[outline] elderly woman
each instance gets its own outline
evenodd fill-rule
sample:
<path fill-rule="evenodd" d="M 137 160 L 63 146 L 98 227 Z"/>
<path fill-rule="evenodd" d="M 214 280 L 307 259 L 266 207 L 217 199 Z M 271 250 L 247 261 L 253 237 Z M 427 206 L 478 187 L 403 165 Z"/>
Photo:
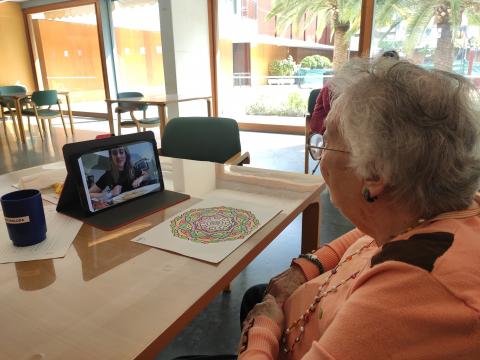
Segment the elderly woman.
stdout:
<path fill-rule="evenodd" d="M 321 172 L 330 191 L 332 201 L 357 228 L 312 254 L 305 254 L 294 260 L 290 269 L 271 280 L 264 297 L 249 313 L 243 327 L 239 359 L 476 359 L 480 359 L 480 198 L 475 196 L 480 184 L 480 116 L 477 91 L 463 77 L 439 71 L 429 71 L 404 61 L 382 58 L 373 61 L 357 59 L 346 65 L 329 84 L 334 96 L 332 109 L 327 118 L 321 161 Z M 258 287 L 247 293 L 244 303 L 247 307 L 258 292 Z"/>

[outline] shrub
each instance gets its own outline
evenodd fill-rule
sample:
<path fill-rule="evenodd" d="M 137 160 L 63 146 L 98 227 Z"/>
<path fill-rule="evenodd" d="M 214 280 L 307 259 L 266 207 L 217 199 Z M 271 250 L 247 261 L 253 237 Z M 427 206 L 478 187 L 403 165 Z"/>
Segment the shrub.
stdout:
<path fill-rule="evenodd" d="M 304 116 L 306 110 L 307 104 L 307 100 L 302 98 L 301 94 L 295 93 L 290 93 L 287 97 L 285 101 L 278 102 L 277 99 L 271 99 L 264 96 L 257 98 L 255 102 L 247 106 L 246 110 L 246 114 L 251 115 L 264 115 L 287 116 Z"/>
<path fill-rule="evenodd" d="M 297 66 L 297 65 L 290 54 L 286 59 L 280 60 L 276 60 L 272 61 L 269 65 L 268 71 L 270 76 L 293 76 L 296 70 Z"/>
<path fill-rule="evenodd" d="M 301 68 L 305 68 L 312 69 L 316 67 L 316 62 L 313 56 L 308 56 L 304 58 L 303 58 L 300 65 L 301 65 Z"/>
<path fill-rule="evenodd" d="M 304 58 L 301 62 L 301 67 L 305 68 L 316 69 L 332 68 L 332 63 L 328 57 L 317 55 L 312 55 Z"/>

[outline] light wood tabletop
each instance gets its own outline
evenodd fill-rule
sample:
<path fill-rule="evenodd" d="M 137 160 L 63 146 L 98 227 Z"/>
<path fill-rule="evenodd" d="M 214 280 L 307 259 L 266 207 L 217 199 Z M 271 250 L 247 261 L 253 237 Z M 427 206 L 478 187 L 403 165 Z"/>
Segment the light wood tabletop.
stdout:
<path fill-rule="evenodd" d="M 157 106 L 158 110 L 158 114 L 160 121 L 160 133 L 163 134 L 167 120 L 166 105 L 176 103 L 200 100 L 205 100 L 207 105 L 207 112 L 208 116 L 212 116 L 212 104 L 211 102 L 212 96 L 192 96 L 170 95 L 157 96 L 153 95 L 154 96 L 134 97 L 117 99 L 119 98 L 108 99 L 104 99 L 107 104 L 108 118 L 110 130 L 110 133 L 115 134 L 113 114 L 112 105 L 119 102 L 126 103 L 130 103 L 143 104 Z"/>
<path fill-rule="evenodd" d="M 162 157 L 161 162 L 166 188 L 191 195 L 191 199 L 109 232 L 100 230 L 84 224 L 64 258 L 0 265 L 0 359 L 152 359 L 228 284 L 303 211 L 302 252 L 317 248 L 319 237 L 320 210 L 319 206 L 320 194 L 325 186 L 321 177 L 260 169 Z M 134 237 L 205 198 L 211 191 L 216 196 L 278 207 L 284 210 L 218 264 L 208 263 L 130 241 Z M 0 194 L 12 191 L 11 184 L 17 183 L 22 176 L 31 175 L 56 166 L 62 169 L 62 163 L 22 170 L 0 176 Z"/>
<path fill-rule="evenodd" d="M 18 110 L 22 108 L 21 100 L 30 97 L 32 94 L 32 92 L 29 92 L 25 94 L 21 93 L 15 94 L 2 95 L 3 98 L 12 99 L 15 103 L 15 114 L 17 118 L 20 136 L 22 143 L 26 142 L 25 130 L 23 125 L 23 121 L 22 112 Z M 74 128 L 72 112 L 70 102 L 70 97 L 68 91 L 57 91 L 57 94 L 65 97 L 67 107 L 67 111 L 69 118 L 71 129 L 72 137 L 74 134 Z"/>

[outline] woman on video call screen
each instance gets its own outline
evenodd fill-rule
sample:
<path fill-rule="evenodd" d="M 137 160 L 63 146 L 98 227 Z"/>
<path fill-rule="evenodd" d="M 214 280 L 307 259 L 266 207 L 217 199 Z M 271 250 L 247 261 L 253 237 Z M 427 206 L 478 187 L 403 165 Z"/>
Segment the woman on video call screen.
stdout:
<path fill-rule="evenodd" d="M 88 189 L 89 205 L 91 211 L 102 209 L 158 189 L 159 185 L 158 173 L 153 156 L 152 145 L 147 142 L 121 146 L 83 156 L 79 159 L 85 186 Z M 101 172 L 101 168 L 106 169 Z M 90 168 L 87 164 L 91 164 Z"/>

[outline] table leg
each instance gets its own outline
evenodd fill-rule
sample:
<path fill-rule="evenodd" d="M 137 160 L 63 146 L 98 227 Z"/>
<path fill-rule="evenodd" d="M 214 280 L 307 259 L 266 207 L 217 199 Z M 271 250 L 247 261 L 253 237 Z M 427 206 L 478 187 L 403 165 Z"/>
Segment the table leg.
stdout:
<path fill-rule="evenodd" d="M 114 124 L 113 121 L 114 121 L 113 118 L 112 103 L 107 102 L 108 119 L 109 123 L 110 132 L 111 134 L 115 134 Z"/>
<path fill-rule="evenodd" d="M 311 203 L 303 212 L 302 221 L 302 234 L 301 253 L 308 253 L 312 251 L 317 249 L 319 245 L 319 241 L 320 213 L 320 202 Z"/>
<path fill-rule="evenodd" d="M 167 120 L 165 104 L 161 105 L 158 105 L 158 110 L 160 122 L 160 138 L 164 133 L 164 131 Z"/>
<path fill-rule="evenodd" d="M 212 115 L 212 104 L 210 99 L 205 100 L 207 101 L 207 109 L 208 117 L 211 117 Z"/>
<path fill-rule="evenodd" d="M 21 142 L 24 143 L 26 142 L 25 131 L 24 131 L 22 115 L 22 109 L 20 99 L 15 99 L 15 104 L 17 120 L 20 134 Z"/>
<path fill-rule="evenodd" d="M 73 137 L 74 135 L 74 126 L 72 113 L 70 103 L 69 94 L 65 94 L 67 106 L 68 114 L 71 127 L 71 131 Z"/>

